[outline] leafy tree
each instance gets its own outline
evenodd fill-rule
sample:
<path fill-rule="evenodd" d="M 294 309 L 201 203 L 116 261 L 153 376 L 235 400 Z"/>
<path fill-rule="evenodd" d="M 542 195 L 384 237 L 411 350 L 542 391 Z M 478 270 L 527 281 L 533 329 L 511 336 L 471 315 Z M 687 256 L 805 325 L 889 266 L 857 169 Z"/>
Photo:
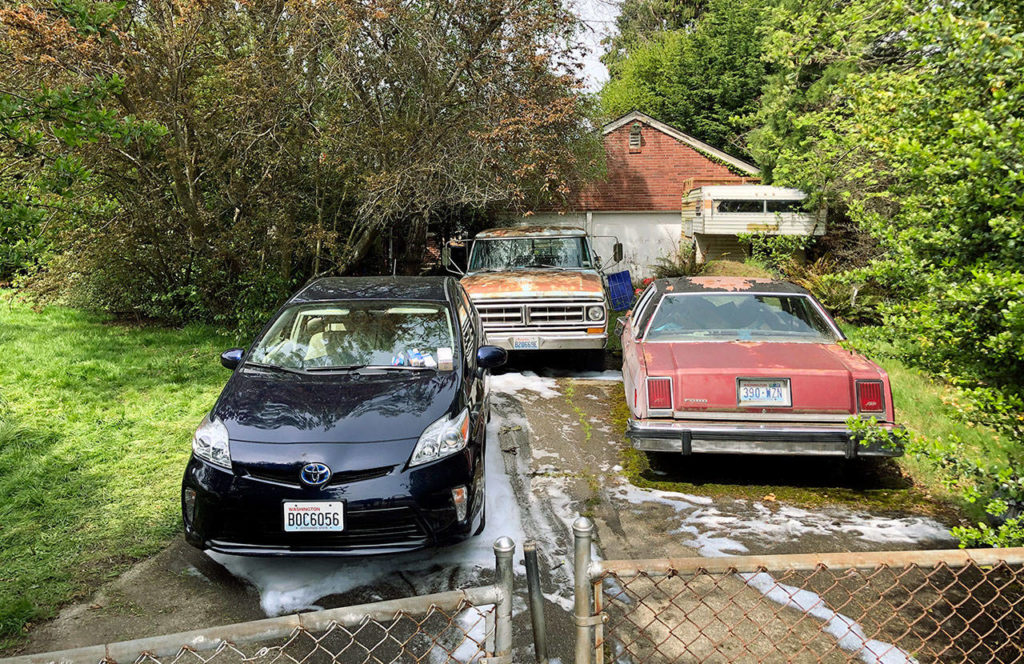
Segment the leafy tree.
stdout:
<path fill-rule="evenodd" d="M 744 154 L 743 125 L 739 118 L 754 112 L 765 77 L 761 28 L 767 17 L 768 0 L 709 0 L 704 11 L 692 26 L 655 33 L 630 51 L 601 92 L 602 111 L 608 116 L 617 116 L 636 108 L 716 146 Z"/>
<path fill-rule="evenodd" d="M 30 271 L 41 261 L 49 243 L 48 231 L 61 214 L 88 214 L 89 201 L 76 202 L 88 189 L 89 174 L 74 154 L 74 147 L 119 130 L 118 122 L 102 109 L 102 101 L 119 89 L 120 79 L 108 73 L 83 78 L 69 73 L 53 57 L 54 44 L 74 45 L 83 54 L 95 49 L 99 36 L 106 34 L 112 17 L 121 5 L 100 2 L 85 6 L 69 2 L 37 9 L 0 4 L 0 70 L 5 71 L 0 87 L 0 283 Z M 28 39 L 35 39 L 38 47 L 38 60 L 29 57 L 16 45 Z M 78 64 L 73 61 L 66 64 L 73 69 Z"/>
<path fill-rule="evenodd" d="M 766 87 L 751 150 L 776 183 L 799 186 L 847 207 L 851 218 L 877 238 L 880 252 L 867 271 L 887 287 L 895 300 L 885 311 L 885 327 L 904 357 L 962 387 L 960 405 L 966 421 L 992 424 L 1019 446 L 1000 469 L 992 469 L 992 486 L 1006 486 L 999 478 L 1024 476 L 1020 453 L 1024 440 L 1024 278 L 1024 198 L 1022 190 L 1024 155 L 1024 23 L 1019 5 L 986 1 L 950 2 L 855 0 L 838 6 L 824 1 L 789 3 L 774 10 L 767 57 L 775 73 Z M 985 528 L 958 532 L 964 542 L 1020 542 L 1020 529 L 1003 529 L 1004 539 Z M 1003 496 L 991 496 L 990 511 L 1002 513 Z"/>
<path fill-rule="evenodd" d="M 116 125 L 93 140 L 69 142 L 71 156 L 90 180 L 92 216 L 61 215 L 54 241 L 56 255 L 35 287 L 116 312 L 174 320 L 217 317 L 231 324 L 242 311 L 250 322 L 306 278 L 321 274 L 343 274 L 365 268 L 367 259 L 392 237 L 404 269 L 415 270 L 431 220 L 508 205 L 531 205 L 530 195 L 559 196 L 589 164 L 585 99 L 571 64 L 577 55 L 577 19 L 558 3 L 481 0 L 339 2 L 160 0 L 124 6 L 112 14 L 106 31 L 54 40 L 68 19 L 68 11 L 28 6 L 4 16 L 12 57 L 25 64 L 27 87 L 47 70 L 79 87 L 105 77 L 118 85 L 95 103 L 98 111 Z"/>
<path fill-rule="evenodd" d="M 691 28 L 704 10 L 706 5 L 706 0 L 623 0 L 619 6 L 619 13 L 616 18 L 614 31 L 601 42 L 606 52 L 600 57 L 614 79 L 622 74 L 622 67 L 631 52 L 639 48 L 663 32 Z"/>

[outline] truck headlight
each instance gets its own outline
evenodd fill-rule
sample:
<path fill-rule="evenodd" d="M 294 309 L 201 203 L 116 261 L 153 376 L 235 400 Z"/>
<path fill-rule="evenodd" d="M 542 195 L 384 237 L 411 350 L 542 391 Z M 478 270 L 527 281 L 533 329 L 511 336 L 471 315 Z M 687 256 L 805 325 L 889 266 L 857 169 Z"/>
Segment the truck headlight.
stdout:
<path fill-rule="evenodd" d="M 228 432 L 225 426 L 219 420 L 213 419 L 208 414 L 195 432 L 192 442 L 193 451 L 196 456 L 215 465 L 227 469 L 231 469 L 231 462 Z"/>
<path fill-rule="evenodd" d="M 469 435 L 469 409 L 464 409 L 454 419 L 443 417 L 427 427 L 421 436 L 413 452 L 409 465 L 414 466 L 437 460 L 454 454 L 465 448 L 468 443 Z"/>
<path fill-rule="evenodd" d="M 588 320 L 593 321 L 599 321 L 603 319 L 605 315 L 604 312 L 604 308 L 601 306 L 590 306 L 587 310 L 587 316 Z"/>

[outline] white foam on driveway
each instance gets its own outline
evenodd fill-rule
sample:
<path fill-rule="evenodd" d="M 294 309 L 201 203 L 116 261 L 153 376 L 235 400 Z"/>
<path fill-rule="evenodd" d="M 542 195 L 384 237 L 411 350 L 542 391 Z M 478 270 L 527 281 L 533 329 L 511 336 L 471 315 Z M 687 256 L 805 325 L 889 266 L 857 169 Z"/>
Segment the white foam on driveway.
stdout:
<path fill-rule="evenodd" d="M 556 380 L 550 377 L 542 377 L 531 371 L 525 371 L 521 373 L 507 373 L 499 375 L 492 375 L 488 377 L 488 384 L 492 393 L 511 394 L 531 392 L 543 398 L 554 398 L 559 396 Z"/>
<path fill-rule="evenodd" d="M 789 506 L 773 510 L 756 501 L 749 515 L 722 512 L 707 498 L 672 492 L 641 489 L 623 481 L 614 494 L 633 505 L 656 504 L 666 505 L 676 512 L 681 524 L 674 532 L 686 536 L 684 544 L 696 549 L 701 556 L 715 557 L 748 553 L 749 549 L 743 542 L 769 544 L 811 536 L 837 537 L 848 536 L 873 544 L 910 544 L 926 542 L 952 543 L 953 538 L 941 523 L 926 517 L 888 518 L 837 508 L 815 512 Z M 771 574 L 760 572 L 737 575 L 769 599 L 783 606 L 797 609 L 823 622 L 823 631 L 833 637 L 841 648 L 854 654 L 866 664 L 903 664 L 916 661 L 909 653 L 892 644 L 867 638 L 863 628 L 852 619 L 829 608 L 824 599 L 813 592 L 778 583 Z"/>
<path fill-rule="evenodd" d="M 343 593 L 386 579 L 396 584 L 402 577 L 415 588 L 407 594 L 425 594 L 449 589 L 452 568 L 458 568 L 464 586 L 479 585 L 479 571 L 494 569 L 493 543 L 498 537 L 511 536 L 520 548 L 525 538 L 519 507 L 504 466 L 498 433 L 506 421 L 495 415 L 487 426 L 486 479 L 487 522 L 483 534 L 449 547 L 382 556 L 343 558 L 319 558 L 307 559 L 246 557 L 207 552 L 210 556 L 233 574 L 250 582 L 259 592 L 263 611 L 270 616 L 310 609 L 319 598 Z"/>
<path fill-rule="evenodd" d="M 854 620 L 829 608 L 821 597 L 815 593 L 777 582 L 770 574 L 763 572 L 738 574 L 748 585 L 757 589 L 766 597 L 782 606 L 796 609 L 824 622 L 823 631 L 833 637 L 841 648 L 856 655 L 866 664 L 904 664 L 917 661 L 906 651 L 892 644 L 867 638 L 863 628 Z"/>
<path fill-rule="evenodd" d="M 606 370 L 604 371 L 587 371 L 572 373 L 567 377 L 590 380 L 598 380 L 618 382 L 622 382 L 622 372 L 618 370 Z"/>
<path fill-rule="evenodd" d="M 488 637 L 493 638 L 493 634 L 488 634 L 487 615 L 496 609 L 494 604 L 469 607 L 459 614 L 455 622 L 458 627 L 456 638 L 463 638 L 456 649 L 449 655 L 443 654 L 441 661 L 469 662 L 481 658 L 485 655 L 487 641 Z M 493 632 L 493 628 L 489 631 Z"/>
<path fill-rule="evenodd" d="M 811 511 L 785 505 L 773 511 L 760 502 L 752 503 L 748 514 L 735 511 L 724 512 L 714 505 L 712 498 L 672 492 L 640 489 L 624 481 L 611 494 L 636 506 L 654 503 L 668 506 L 678 514 L 679 525 L 674 532 L 690 536 L 685 544 L 697 550 L 700 555 L 711 556 L 748 552 L 748 548 L 743 542 L 769 545 L 783 541 L 792 541 L 807 537 L 855 538 L 866 543 L 887 545 L 929 542 L 952 543 L 953 539 L 944 525 L 928 517 L 910 517 L 890 518 L 839 508 Z"/>

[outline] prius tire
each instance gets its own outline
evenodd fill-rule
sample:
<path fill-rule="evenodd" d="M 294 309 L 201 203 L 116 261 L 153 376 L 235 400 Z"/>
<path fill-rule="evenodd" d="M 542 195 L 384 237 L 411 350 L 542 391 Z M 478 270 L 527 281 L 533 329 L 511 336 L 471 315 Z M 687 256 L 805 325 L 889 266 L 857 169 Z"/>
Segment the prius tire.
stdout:
<path fill-rule="evenodd" d="M 472 536 L 478 536 L 482 534 L 485 528 L 486 524 L 486 499 L 481 511 L 481 517 L 479 525 L 475 531 Z"/>

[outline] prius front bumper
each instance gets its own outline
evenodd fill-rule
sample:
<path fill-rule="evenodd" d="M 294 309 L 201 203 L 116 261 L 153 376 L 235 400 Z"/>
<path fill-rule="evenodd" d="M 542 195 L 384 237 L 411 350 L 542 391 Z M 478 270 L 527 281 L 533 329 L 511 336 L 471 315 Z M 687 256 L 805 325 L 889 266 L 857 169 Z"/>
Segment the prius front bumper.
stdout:
<path fill-rule="evenodd" d="M 636 449 L 653 452 L 673 452 L 683 454 L 734 454 L 844 457 L 848 459 L 860 457 L 902 457 L 903 449 L 897 438 L 891 435 L 894 425 L 885 423 L 878 425 L 890 435 L 886 439 L 865 444 L 843 424 L 793 424 L 670 420 L 639 420 L 629 419 L 626 434 Z"/>

